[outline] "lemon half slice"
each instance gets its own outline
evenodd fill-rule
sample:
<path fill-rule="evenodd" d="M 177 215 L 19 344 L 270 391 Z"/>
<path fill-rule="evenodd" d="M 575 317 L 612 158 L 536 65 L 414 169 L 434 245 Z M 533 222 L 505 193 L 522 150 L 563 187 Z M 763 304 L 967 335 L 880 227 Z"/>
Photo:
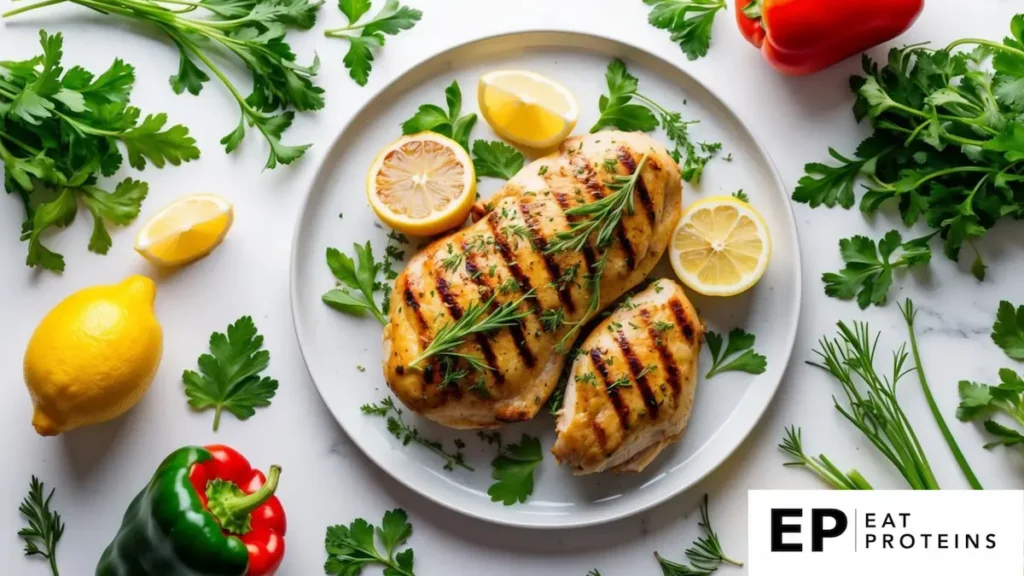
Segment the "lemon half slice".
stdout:
<path fill-rule="evenodd" d="M 762 217 L 748 204 L 730 196 L 721 196 L 701 200 L 688 207 L 684 212 L 673 234 L 670 249 L 671 263 L 676 274 L 685 285 L 702 294 L 712 296 L 731 296 L 749 289 L 759 280 L 766 270 L 771 254 L 771 241 L 768 229 Z"/>
<path fill-rule="evenodd" d="M 164 207 L 145 224 L 136 237 L 135 250 L 148 260 L 160 266 L 179 266 L 203 257 L 220 244 L 233 223 L 233 207 L 229 202 L 214 194 L 196 194 L 181 198 Z"/>
<path fill-rule="evenodd" d="M 473 164 L 467 152 L 454 140 L 432 132 L 424 132 L 402 137 L 381 151 L 369 170 L 367 177 L 367 196 L 373 210 L 382 221 L 401 232 L 417 236 L 425 236 L 437 234 L 460 225 L 465 221 L 476 198 L 476 178 Z"/>
<path fill-rule="evenodd" d="M 478 89 L 479 107 L 484 118 L 494 131 L 503 138 L 517 144 L 536 149 L 548 148 L 559 144 L 571 133 L 578 119 L 578 105 L 572 93 L 559 83 L 538 74 L 523 70 L 502 70 L 489 73 L 480 78 Z"/>

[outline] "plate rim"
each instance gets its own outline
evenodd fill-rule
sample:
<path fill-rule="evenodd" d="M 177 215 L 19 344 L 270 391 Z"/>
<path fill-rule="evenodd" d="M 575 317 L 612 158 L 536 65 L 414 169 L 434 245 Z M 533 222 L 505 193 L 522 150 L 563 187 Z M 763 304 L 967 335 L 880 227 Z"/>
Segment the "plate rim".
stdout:
<path fill-rule="evenodd" d="M 792 359 L 803 310 L 803 268 L 800 237 L 793 206 L 784 192 L 788 190 L 770 153 L 750 126 L 717 91 L 673 61 L 626 40 L 595 32 L 545 27 L 533 27 L 473 37 L 448 47 L 426 54 L 374 90 L 343 124 L 327 146 L 306 189 L 293 226 L 289 266 L 289 305 L 298 348 L 306 370 L 322 402 L 341 429 L 366 457 L 391 478 L 418 495 L 449 510 L 479 520 L 508 527 L 546 531 L 581 528 L 611 523 L 646 511 L 692 488 L 721 466 L 750 435 L 763 418 L 778 392 Z M 759 406 L 757 416 L 749 420 L 744 429 L 725 445 L 727 449 L 709 460 L 713 463 L 685 487 L 674 488 L 650 501 L 626 510 L 597 515 L 589 519 L 543 524 L 482 514 L 437 497 L 387 468 L 374 451 L 366 449 L 356 435 L 350 432 L 327 400 L 312 372 L 300 328 L 297 281 L 298 275 L 299 244 L 303 219 L 309 209 L 314 190 L 320 181 L 332 152 L 353 124 L 377 98 L 407 76 L 434 60 L 476 44 L 518 36 L 543 34 L 573 36 L 579 39 L 590 39 L 625 47 L 668 66 L 687 77 L 727 110 L 749 138 L 765 161 L 779 189 L 783 191 L 787 206 L 782 212 L 794 237 L 796 250 L 793 266 L 796 279 L 795 294 L 796 309 L 793 327 L 785 343 L 786 363 L 778 377 L 770 386 L 770 392 Z"/>

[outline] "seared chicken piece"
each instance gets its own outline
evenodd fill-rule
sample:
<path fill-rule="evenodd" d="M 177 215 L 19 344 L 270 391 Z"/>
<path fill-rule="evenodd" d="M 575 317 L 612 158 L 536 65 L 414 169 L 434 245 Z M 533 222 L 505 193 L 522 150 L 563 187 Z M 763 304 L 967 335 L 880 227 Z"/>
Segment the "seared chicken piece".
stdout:
<path fill-rule="evenodd" d="M 474 224 L 431 243 L 413 258 L 395 281 L 388 323 L 383 334 L 384 374 L 389 386 L 408 408 L 444 425 L 456 428 L 486 428 L 533 418 L 557 384 L 572 338 L 562 346 L 557 346 L 577 322 L 584 322 L 644 279 L 661 257 L 680 216 L 681 182 L 679 167 L 663 147 L 642 133 L 608 132 L 566 139 L 557 152 L 528 164 L 494 197 L 473 207 Z M 610 246 L 598 247 L 594 234 L 581 250 L 548 250 L 556 234 L 570 230 L 569 208 L 594 202 L 615 192 L 608 186 L 614 175 L 633 175 L 644 155 L 648 155 L 633 190 L 633 214 L 624 211 Z M 499 306 L 520 301 L 518 310 L 527 315 L 514 325 L 460 339 L 454 353 L 469 355 L 487 366 L 477 370 L 463 359 L 434 356 L 412 365 L 445 326 L 450 326 L 477 306 L 489 304 L 484 319 Z M 597 308 L 590 312 L 591 290 L 587 279 L 606 252 Z M 574 223 L 587 216 L 572 216 Z"/>
<path fill-rule="evenodd" d="M 576 476 L 605 471 L 641 471 L 667 446 L 680 438 L 688 422 L 695 393 L 699 354 L 704 332 L 703 324 L 679 285 L 669 280 L 659 280 L 630 299 L 596 327 L 583 343 L 571 369 L 565 392 L 563 407 L 557 422 L 557 439 L 552 451 L 558 460 L 573 466 Z"/>

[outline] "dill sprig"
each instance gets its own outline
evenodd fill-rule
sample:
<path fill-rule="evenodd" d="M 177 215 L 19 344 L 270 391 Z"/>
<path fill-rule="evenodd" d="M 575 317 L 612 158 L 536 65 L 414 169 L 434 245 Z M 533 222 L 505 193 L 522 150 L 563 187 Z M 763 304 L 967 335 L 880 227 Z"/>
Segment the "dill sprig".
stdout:
<path fill-rule="evenodd" d="M 58 512 L 50 510 L 50 502 L 56 490 L 51 490 L 48 496 L 44 497 L 44 484 L 33 475 L 30 482 L 30 492 L 20 505 L 19 510 L 28 520 L 29 526 L 19 530 L 18 536 L 25 540 L 25 552 L 26 556 L 39 555 L 48 560 L 53 576 L 59 576 L 55 553 L 57 545 L 63 534 L 65 527 Z"/>
<path fill-rule="evenodd" d="M 899 380 L 915 369 L 905 368 L 908 356 L 905 343 L 893 351 L 892 376 L 880 376 L 875 370 L 875 355 L 880 334 L 871 339 L 868 323 L 854 322 L 851 327 L 839 321 L 839 335 L 833 339 L 823 338 L 819 340 L 820 349 L 814 351 L 824 363 L 807 362 L 830 373 L 842 386 L 847 402 L 845 407 L 834 397 L 835 408 L 869 440 L 899 471 L 913 489 L 940 489 L 923 448 L 896 396 L 896 390 Z"/>
<path fill-rule="evenodd" d="M 807 457 L 802 445 L 802 430 L 794 425 L 785 429 L 786 435 L 778 447 L 795 459 L 782 465 L 789 467 L 806 467 L 835 489 L 844 490 L 873 490 L 872 485 L 855 469 L 843 474 L 823 453 L 817 457 Z"/>
<path fill-rule="evenodd" d="M 594 202 L 575 206 L 565 211 L 568 217 L 583 217 L 571 223 L 570 230 L 557 233 L 545 251 L 549 253 L 556 253 L 566 251 L 581 251 L 587 244 L 591 236 L 595 236 L 595 246 L 602 253 L 590 272 L 584 275 L 585 283 L 591 295 L 586 313 L 563 337 L 556 345 L 556 350 L 565 351 L 567 345 L 572 343 L 573 337 L 590 317 L 600 307 L 600 281 L 613 239 L 613 233 L 622 221 L 624 213 L 633 214 L 635 210 L 634 203 L 635 189 L 649 155 L 644 154 L 631 175 L 614 175 L 605 185 L 612 193 Z"/>
<path fill-rule="evenodd" d="M 534 295 L 532 290 L 513 302 L 508 302 L 497 306 L 491 314 L 485 315 L 486 311 L 491 308 L 496 296 L 492 294 L 485 303 L 475 302 L 467 307 L 464 313 L 457 321 L 444 325 L 424 351 L 408 365 L 415 368 L 426 359 L 435 356 L 441 356 L 466 360 L 476 370 L 488 369 L 487 365 L 482 362 L 474 355 L 455 352 L 455 349 L 462 345 L 471 334 L 485 333 L 512 326 L 531 313 L 530 309 L 519 310 L 520 305 Z"/>
<path fill-rule="evenodd" d="M 440 442 L 424 438 L 416 427 L 407 425 L 402 418 L 403 411 L 395 405 L 394 401 L 390 396 L 383 399 L 380 403 L 366 404 L 361 407 L 362 414 L 374 415 L 386 418 L 387 430 L 405 445 L 414 442 L 428 449 L 440 457 L 445 461 L 444 469 L 451 472 L 456 465 L 469 471 L 475 470 L 465 463 L 462 448 L 466 445 L 460 440 L 455 440 L 456 452 L 448 453 Z"/>

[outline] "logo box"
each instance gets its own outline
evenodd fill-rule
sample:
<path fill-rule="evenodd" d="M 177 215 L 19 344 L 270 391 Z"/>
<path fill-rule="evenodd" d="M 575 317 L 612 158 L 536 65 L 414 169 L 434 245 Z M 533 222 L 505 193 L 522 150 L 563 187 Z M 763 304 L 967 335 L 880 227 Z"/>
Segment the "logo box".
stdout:
<path fill-rule="evenodd" d="M 1024 491 L 750 491 L 748 497 L 749 576 L 901 576 L 912 575 L 943 576 L 948 575 L 1021 576 L 1024 572 Z"/>

